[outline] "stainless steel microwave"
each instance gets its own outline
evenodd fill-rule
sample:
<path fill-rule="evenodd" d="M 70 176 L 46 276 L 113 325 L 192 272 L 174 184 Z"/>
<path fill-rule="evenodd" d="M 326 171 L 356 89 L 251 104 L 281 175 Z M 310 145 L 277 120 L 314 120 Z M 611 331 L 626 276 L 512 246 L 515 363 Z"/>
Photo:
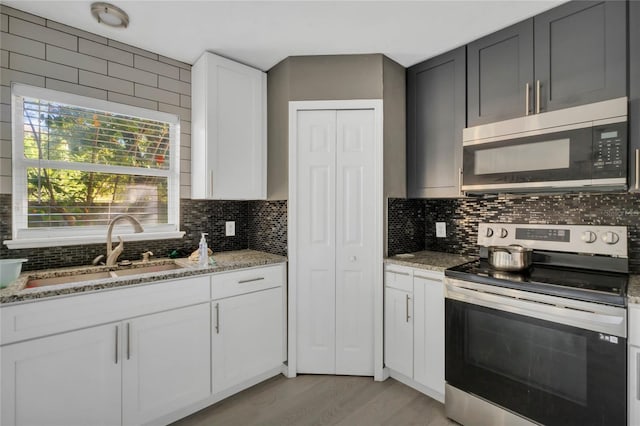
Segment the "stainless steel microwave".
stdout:
<path fill-rule="evenodd" d="M 469 193 L 538 192 L 569 190 L 610 190 L 625 189 L 627 181 L 627 97 L 615 99 L 463 129 L 463 177 L 462 190 Z"/>

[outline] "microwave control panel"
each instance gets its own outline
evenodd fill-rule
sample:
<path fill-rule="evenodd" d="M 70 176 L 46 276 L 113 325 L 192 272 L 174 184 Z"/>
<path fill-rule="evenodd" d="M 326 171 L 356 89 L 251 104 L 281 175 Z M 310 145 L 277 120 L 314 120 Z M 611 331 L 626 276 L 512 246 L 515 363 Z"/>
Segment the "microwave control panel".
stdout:
<path fill-rule="evenodd" d="M 625 177 L 627 173 L 627 121 L 608 125 L 597 126 L 593 128 L 593 178 L 606 178 Z"/>

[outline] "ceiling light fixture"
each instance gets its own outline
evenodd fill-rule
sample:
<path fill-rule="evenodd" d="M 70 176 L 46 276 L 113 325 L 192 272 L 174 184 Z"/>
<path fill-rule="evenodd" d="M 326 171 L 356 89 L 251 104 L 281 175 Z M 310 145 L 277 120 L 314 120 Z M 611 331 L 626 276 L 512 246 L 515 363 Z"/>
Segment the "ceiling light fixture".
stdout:
<path fill-rule="evenodd" d="M 111 4 L 103 2 L 96 2 L 91 4 L 91 12 L 98 22 L 113 27 L 118 28 L 122 27 L 126 28 L 129 23 L 129 18 L 126 12 L 119 8 Z"/>

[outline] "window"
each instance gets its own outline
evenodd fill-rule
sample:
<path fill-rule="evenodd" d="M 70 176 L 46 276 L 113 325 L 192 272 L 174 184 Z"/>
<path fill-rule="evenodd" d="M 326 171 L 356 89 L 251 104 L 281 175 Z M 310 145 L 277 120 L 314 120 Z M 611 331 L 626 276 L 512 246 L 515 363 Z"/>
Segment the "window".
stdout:
<path fill-rule="evenodd" d="M 15 83 L 12 87 L 13 142 L 13 240 L 4 242 L 11 248 L 54 246 L 104 242 L 109 221 L 118 214 L 128 214 L 137 218 L 144 228 L 144 233 L 134 235 L 132 227 L 125 222 L 113 232 L 129 240 L 137 240 L 181 237 L 179 230 L 179 118 L 174 115 Z"/>

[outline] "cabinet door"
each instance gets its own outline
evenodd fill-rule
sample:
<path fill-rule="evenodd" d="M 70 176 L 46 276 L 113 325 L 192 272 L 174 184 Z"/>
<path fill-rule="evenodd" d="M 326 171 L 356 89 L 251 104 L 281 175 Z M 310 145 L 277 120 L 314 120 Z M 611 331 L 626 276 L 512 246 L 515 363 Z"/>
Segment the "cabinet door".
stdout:
<path fill-rule="evenodd" d="M 1 425 L 32 425 L 100 425 L 111 426 L 121 424 L 121 367 L 122 359 L 118 342 L 122 329 L 121 324 L 111 324 L 0 347 L 1 369 Z"/>
<path fill-rule="evenodd" d="M 407 153 L 408 193 L 409 197 L 453 197 L 460 196 L 460 185 L 462 161 L 462 131 L 465 126 L 465 47 L 453 51 L 409 68 L 407 76 Z"/>
<path fill-rule="evenodd" d="M 630 131 L 629 136 L 630 143 L 629 160 L 629 186 L 634 191 L 640 191 L 640 2 L 632 0 L 629 4 L 629 61 L 630 65 L 629 76 L 629 81 L 630 85 L 629 90 L 630 95 L 629 102 L 629 127 Z"/>
<path fill-rule="evenodd" d="M 540 82 L 540 111 L 544 112 L 620 97 L 626 95 L 626 1 L 578 1 L 567 3 L 535 17 L 535 80 Z"/>
<path fill-rule="evenodd" d="M 628 372 L 629 388 L 628 392 L 629 396 L 629 425 L 636 425 L 640 424 L 640 347 L 634 346 L 629 346 L 629 367 Z"/>
<path fill-rule="evenodd" d="M 212 343 L 213 363 L 213 392 L 217 393 L 270 370 L 281 366 L 284 358 L 282 351 L 283 327 L 282 287 L 271 289 L 224 299 L 213 302 L 213 335 Z"/>
<path fill-rule="evenodd" d="M 444 340 L 444 294 L 442 277 L 436 277 L 416 271 L 414 275 L 414 317 L 415 321 L 414 328 L 414 379 L 419 383 L 435 391 L 444 398 L 444 387 L 445 383 L 444 372 L 445 363 Z"/>
<path fill-rule="evenodd" d="M 385 336 L 384 350 L 385 366 L 410 378 L 414 377 L 413 376 L 413 305 L 412 294 L 407 292 L 387 287 L 385 288 L 384 317 Z"/>
<path fill-rule="evenodd" d="M 192 72 L 192 194 L 194 198 L 201 198 L 231 200 L 236 199 L 266 199 L 266 73 L 219 56 L 206 52 L 194 65 Z"/>
<path fill-rule="evenodd" d="M 467 47 L 467 119 L 469 127 L 483 124 L 527 115 L 532 110 L 533 90 L 533 20 L 529 19 L 470 43 Z M 527 95 L 527 84 L 529 84 L 529 95 Z"/>
<path fill-rule="evenodd" d="M 123 327 L 123 420 L 125 424 L 142 424 L 208 397 L 211 393 L 210 328 L 210 303 L 193 306 L 141 317 L 126 322 Z"/>

